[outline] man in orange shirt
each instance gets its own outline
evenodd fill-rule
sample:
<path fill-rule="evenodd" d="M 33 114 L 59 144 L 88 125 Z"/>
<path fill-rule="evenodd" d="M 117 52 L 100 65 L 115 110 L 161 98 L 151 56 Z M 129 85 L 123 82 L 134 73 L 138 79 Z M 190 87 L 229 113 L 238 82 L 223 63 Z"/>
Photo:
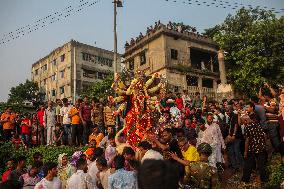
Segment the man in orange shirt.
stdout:
<path fill-rule="evenodd" d="M 16 115 L 12 113 L 12 108 L 10 107 L 8 107 L 5 112 L 1 116 L 0 122 L 3 126 L 3 133 L 4 141 L 9 141 L 11 139 L 12 135 L 12 131 L 14 130 L 14 124 Z"/>
<path fill-rule="evenodd" d="M 72 144 L 73 145 L 82 145 L 83 143 L 82 136 L 83 138 L 83 129 L 79 113 L 80 106 L 82 101 L 80 100 L 82 99 L 78 99 L 75 103 L 75 104 L 71 109 L 69 113 L 69 117 L 71 120 L 71 124 L 72 124 L 71 128 Z"/>

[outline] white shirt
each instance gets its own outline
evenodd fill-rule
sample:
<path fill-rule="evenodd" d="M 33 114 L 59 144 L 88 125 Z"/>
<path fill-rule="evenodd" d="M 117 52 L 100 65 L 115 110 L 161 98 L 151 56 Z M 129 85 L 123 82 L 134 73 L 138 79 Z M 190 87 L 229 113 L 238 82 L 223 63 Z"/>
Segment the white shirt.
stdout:
<path fill-rule="evenodd" d="M 219 127 L 216 123 L 212 123 L 211 125 L 205 124 L 206 129 L 204 130 L 206 131 L 200 131 L 198 135 L 197 142 L 197 146 L 202 143 L 205 142 L 211 145 L 211 147 L 215 147 L 215 146 L 219 145 L 223 148 L 225 149 L 225 146 L 223 138 Z"/>
<path fill-rule="evenodd" d="M 88 173 L 90 176 L 92 180 L 92 182 L 95 186 L 96 185 L 97 179 L 97 174 L 99 171 L 96 165 L 96 161 L 93 161 L 93 162 L 89 164 L 88 169 Z"/>
<path fill-rule="evenodd" d="M 108 178 L 111 174 L 111 169 L 110 168 L 105 171 L 99 173 L 100 181 L 104 189 L 108 189 Z"/>
<path fill-rule="evenodd" d="M 214 167 L 216 167 L 216 163 L 219 162 L 224 162 L 223 156 L 221 150 L 221 148 L 225 149 L 226 147 L 219 127 L 216 123 L 213 122 L 211 125 L 206 124 L 205 127 L 206 127 L 205 131 L 203 131 L 201 130 L 198 134 L 197 142 L 197 146 L 202 143 L 205 142 L 209 144 L 212 148 L 212 153 L 209 158 L 209 164 Z"/>
<path fill-rule="evenodd" d="M 154 150 L 151 149 L 147 151 L 141 160 L 142 164 L 146 159 L 163 160 L 163 156 L 158 152 Z"/>
<path fill-rule="evenodd" d="M 183 94 L 182 97 L 184 106 L 187 106 L 185 105 L 191 102 L 191 99 L 189 95 Z"/>
<path fill-rule="evenodd" d="M 180 110 L 175 106 L 174 106 L 170 108 L 170 113 L 172 117 L 180 117 Z"/>
<path fill-rule="evenodd" d="M 214 114 L 213 118 L 213 122 L 218 122 L 219 121 L 218 118 L 219 115 L 219 117 L 223 120 L 225 116 L 223 115 L 225 114 L 219 113 L 218 115 L 217 117 L 217 115 Z"/>
<path fill-rule="evenodd" d="M 63 124 L 70 124 L 71 122 L 70 117 L 69 119 L 68 115 L 72 107 L 70 105 L 66 107 L 64 105 L 60 110 L 60 116 L 63 116 Z"/>
<path fill-rule="evenodd" d="M 49 181 L 44 178 L 39 182 L 36 185 L 34 189 L 62 189 L 61 182 L 59 178 L 55 177 L 54 177 L 52 181 Z"/>
<path fill-rule="evenodd" d="M 92 179 L 91 177 L 88 173 L 84 173 L 84 171 L 82 170 L 77 170 L 77 172 L 72 175 L 67 181 L 67 184 L 66 189 L 94 189 L 95 187 L 96 186 L 92 183 Z"/>

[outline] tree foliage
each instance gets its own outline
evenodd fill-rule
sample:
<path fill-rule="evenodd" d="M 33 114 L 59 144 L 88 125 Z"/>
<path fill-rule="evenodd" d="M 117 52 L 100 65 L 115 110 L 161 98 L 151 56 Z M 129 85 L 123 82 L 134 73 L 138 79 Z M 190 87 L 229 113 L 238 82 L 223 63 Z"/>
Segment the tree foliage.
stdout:
<path fill-rule="evenodd" d="M 109 76 L 103 80 L 99 82 L 97 82 L 90 86 L 86 91 L 82 93 L 81 97 L 88 96 L 90 98 L 95 98 L 99 99 L 101 98 L 106 99 L 108 95 L 113 95 L 113 89 L 112 91 L 111 86 L 112 84 L 114 79 L 113 78 L 113 74 L 109 74 Z"/>
<path fill-rule="evenodd" d="M 225 57 L 227 71 L 230 81 L 232 81 L 236 89 L 241 91 L 248 95 L 256 94 L 259 88 L 264 82 L 268 82 L 272 84 L 279 84 L 283 85 L 284 67 L 284 17 L 276 18 L 276 16 L 270 12 L 258 9 L 249 9 L 241 8 L 235 16 L 229 15 L 227 17 L 223 23 L 215 26 L 206 30 L 204 34 L 214 39 L 220 46 L 220 48 L 226 52 Z"/>
<path fill-rule="evenodd" d="M 17 86 L 10 89 L 9 100 L 8 98 L 8 103 L 13 104 L 21 104 L 24 102 L 22 101 L 27 101 L 31 102 L 36 101 L 39 93 L 38 85 L 35 82 L 27 80 L 26 81 L 25 83 L 21 83 Z"/>

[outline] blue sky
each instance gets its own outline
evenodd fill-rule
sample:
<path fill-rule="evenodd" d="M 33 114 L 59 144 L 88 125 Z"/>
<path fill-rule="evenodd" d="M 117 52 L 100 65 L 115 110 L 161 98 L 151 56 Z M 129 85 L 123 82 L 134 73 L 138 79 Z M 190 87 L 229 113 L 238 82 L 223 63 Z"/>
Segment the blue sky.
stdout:
<path fill-rule="evenodd" d="M 0 101 L 7 101 L 10 88 L 30 78 L 31 65 L 57 47 L 72 39 L 88 44 L 111 50 L 113 49 L 113 9 L 112 0 L 100 0 L 99 2 L 78 12 L 51 24 L 16 39 L 0 45 Z M 204 29 L 214 26 L 222 22 L 228 14 L 235 14 L 235 10 L 229 7 L 223 8 L 212 6 L 207 6 L 203 2 L 210 4 L 213 2 L 220 4 L 240 5 L 241 4 L 279 9 L 284 8 L 284 0 L 205 0 L 191 1 L 193 4 L 187 4 L 188 0 L 168 0 L 124 0 L 124 7 L 118 9 L 118 50 L 120 54 L 124 52 L 123 46 L 126 40 L 139 35 L 139 31 L 145 33 L 146 27 L 158 20 L 166 24 L 168 21 L 181 22 L 196 27 L 199 32 L 203 32 Z M 84 3 L 90 3 L 95 0 L 0 0 L 0 41 L 8 32 L 14 32 L 19 28 L 34 23 L 38 20 L 56 12 L 62 12 L 66 7 L 71 6 L 75 8 Z M 276 14 L 278 16 L 284 15 L 284 12 Z"/>

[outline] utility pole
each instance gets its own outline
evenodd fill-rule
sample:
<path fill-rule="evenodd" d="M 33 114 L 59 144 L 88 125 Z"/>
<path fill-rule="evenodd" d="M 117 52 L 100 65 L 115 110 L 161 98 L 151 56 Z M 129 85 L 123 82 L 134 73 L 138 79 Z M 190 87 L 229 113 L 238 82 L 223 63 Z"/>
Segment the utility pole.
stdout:
<path fill-rule="evenodd" d="M 114 66 L 113 64 L 114 68 L 114 81 L 115 83 L 115 78 L 117 71 L 117 36 L 116 25 L 117 25 L 116 21 L 117 11 L 117 7 L 122 7 L 122 3 L 121 0 L 114 0 L 113 5 L 114 3 Z M 115 126 L 117 130 L 119 126 L 117 125 L 121 125 L 119 123 L 119 116 L 116 116 L 116 121 Z M 115 107 L 115 104 L 114 105 Z"/>
<path fill-rule="evenodd" d="M 116 28 L 117 24 L 116 21 L 117 11 L 117 7 L 122 7 L 122 3 L 121 0 L 114 0 L 113 5 L 114 3 L 114 66 L 113 64 L 114 68 L 114 79 L 117 72 L 117 33 Z"/>
<path fill-rule="evenodd" d="M 114 78 L 115 80 L 115 76 L 117 72 L 117 37 L 116 24 L 117 26 L 116 22 L 117 10 L 116 12 L 117 6 L 117 0 L 114 0 L 113 5 L 114 3 Z"/>

